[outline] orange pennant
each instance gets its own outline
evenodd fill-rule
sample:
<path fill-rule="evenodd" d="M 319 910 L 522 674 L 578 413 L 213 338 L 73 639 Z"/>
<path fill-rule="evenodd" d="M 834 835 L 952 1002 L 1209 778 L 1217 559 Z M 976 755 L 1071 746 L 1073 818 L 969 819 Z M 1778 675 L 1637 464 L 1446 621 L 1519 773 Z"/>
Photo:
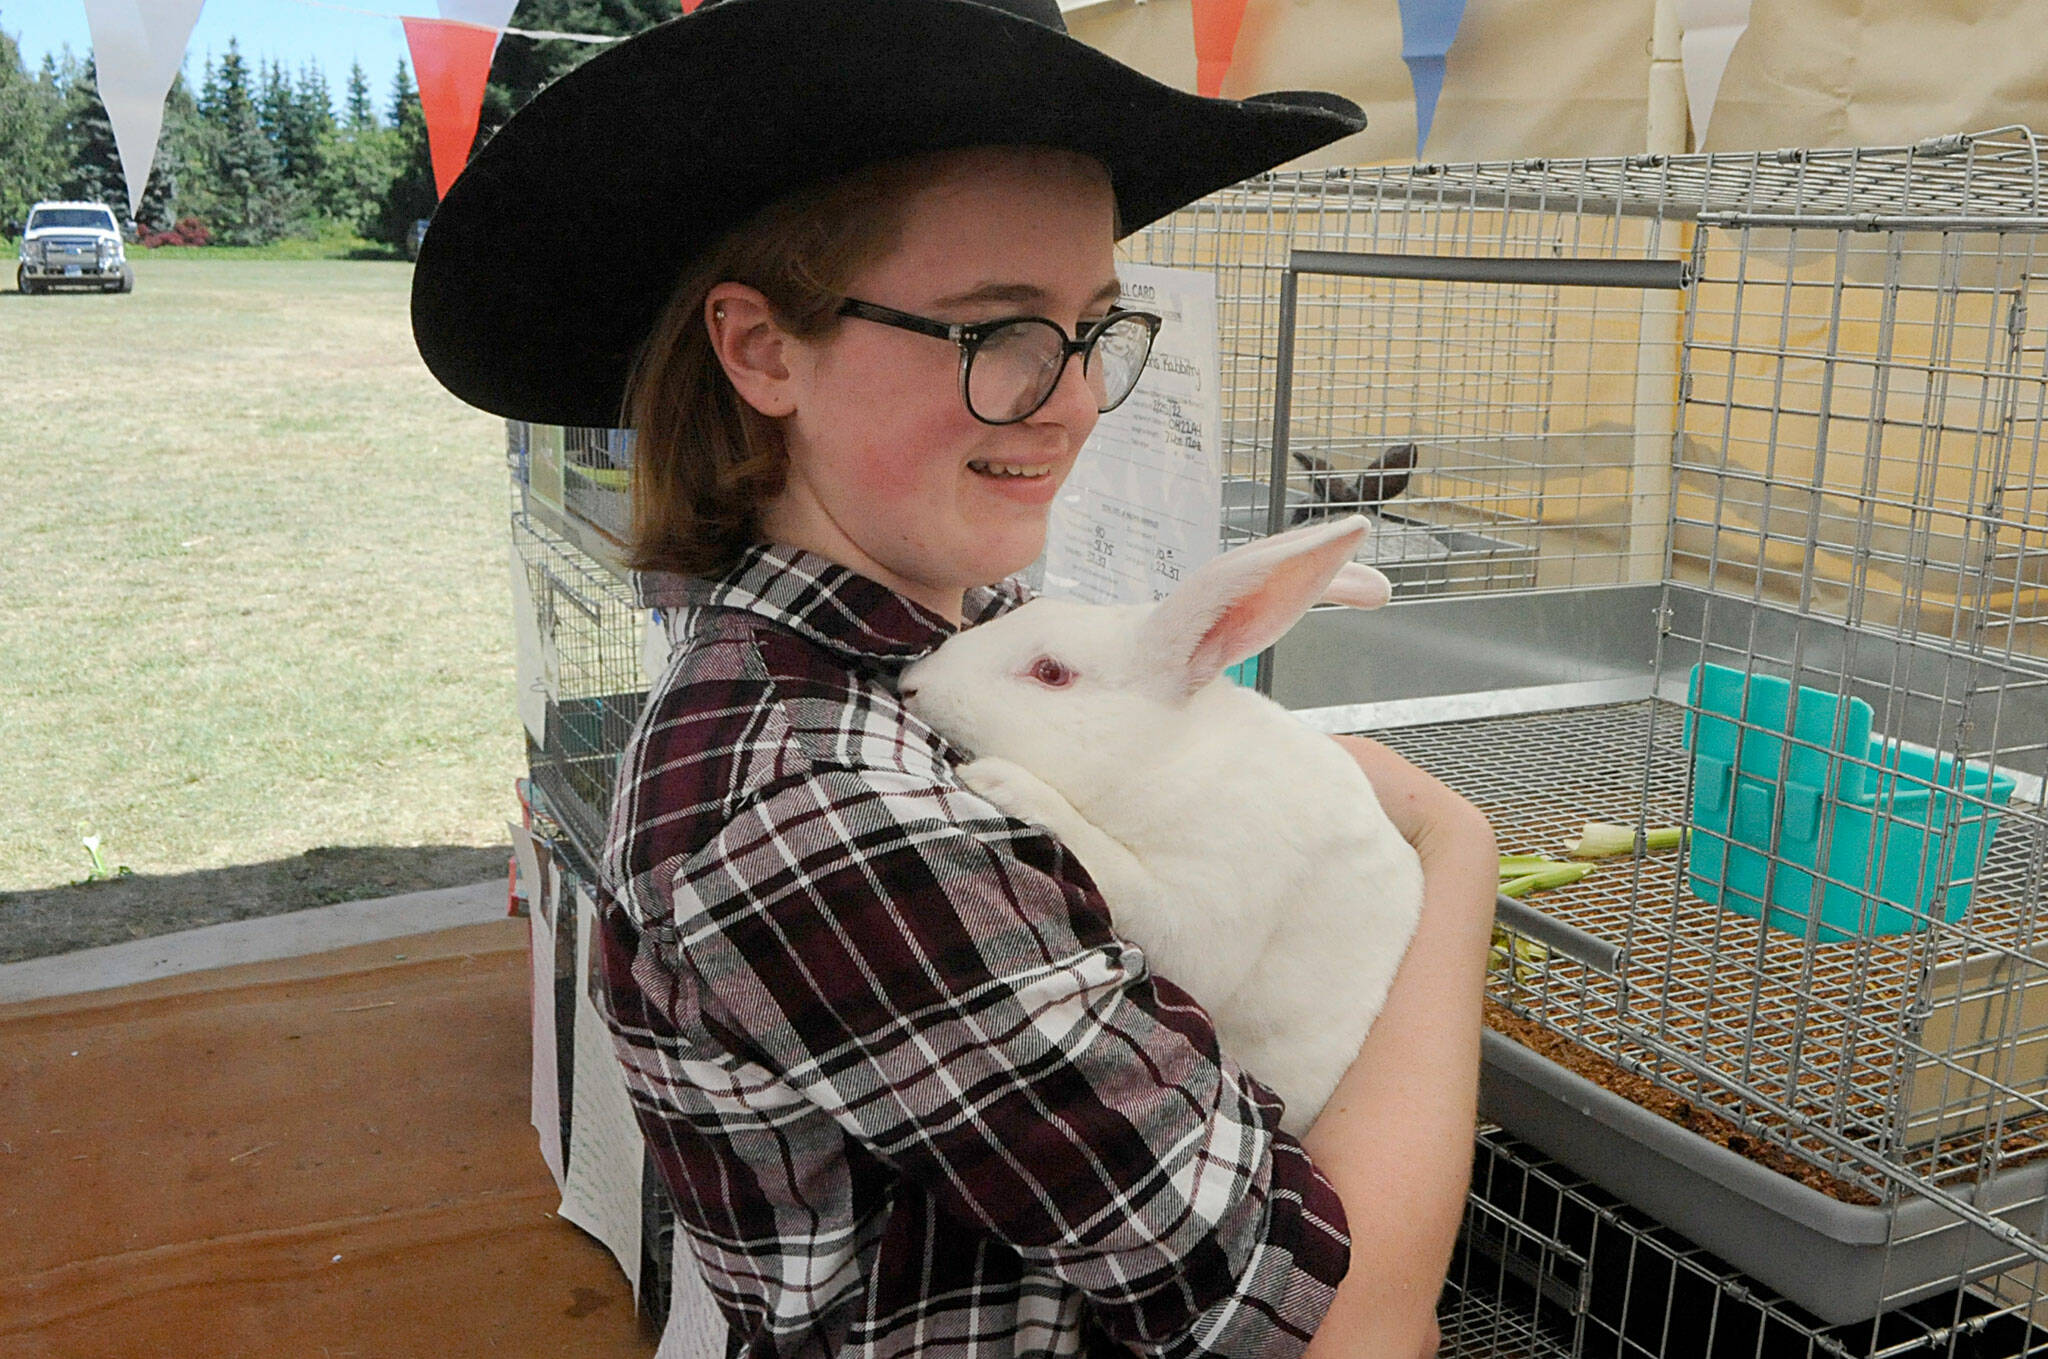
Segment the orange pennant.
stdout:
<path fill-rule="evenodd" d="M 1191 0 L 1197 63 L 1197 88 L 1199 94 L 1209 97 L 1219 97 L 1224 78 L 1230 66 L 1248 0 Z"/>
<path fill-rule="evenodd" d="M 482 101 L 499 33 L 470 24 L 415 17 L 402 17 L 427 129 L 438 195 L 443 196 L 465 164 L 478 129 Z"/>

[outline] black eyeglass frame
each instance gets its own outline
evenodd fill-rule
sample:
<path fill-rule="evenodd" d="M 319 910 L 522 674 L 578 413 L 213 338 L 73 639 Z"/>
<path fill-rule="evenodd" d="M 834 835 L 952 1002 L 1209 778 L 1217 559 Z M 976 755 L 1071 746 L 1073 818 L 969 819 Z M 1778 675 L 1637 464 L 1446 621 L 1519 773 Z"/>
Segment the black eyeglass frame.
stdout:
<path fill-rule="evenodd" d="M 997 426 L 1022 422 L 1041 409 L 1056 391 L 1067 364 L 1076 354 L 1082 358 L 1084 376 L 1098 341 L 1111 325 L 1133 317 L 1147 324 L 1146 354 L 1138 366 L 1141 374 L 1163 321 L 1159 315 L 1138 310 L 1116 309 L 1091 324 L 1078 336 L 1069 336 L 1065 328 L 1049 318 L 1032 315 L 1016 315 L 975 323 L 950 323 L 849 297 L 840 305 L 837 315 L 862 319 L 953 342 L 960 348 L 959 386 L 961 398 L 971 416 L 982 423 Z M 1061 337 L 1063 349 L 1057 375 L 1032 407 L 1006 420 L 989 419 L 976 409 L 969 394 L 969 377 L 976 352 L 989 335 L 1016 323 L 1034 323 L 1048 326 Z M 1098 413 L 1108 414 L 1130 396 L 1128 390 L 1108 406 L 1098 407 Z"/>

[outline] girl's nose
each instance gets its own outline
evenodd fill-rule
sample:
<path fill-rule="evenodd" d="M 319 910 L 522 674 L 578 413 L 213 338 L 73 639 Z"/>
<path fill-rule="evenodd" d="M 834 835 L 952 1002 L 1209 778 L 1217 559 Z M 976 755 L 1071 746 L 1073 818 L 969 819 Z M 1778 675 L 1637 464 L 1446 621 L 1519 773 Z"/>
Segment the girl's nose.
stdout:
<path fill-rule="evenodd" d="M 1083 360 L 1079 355 L 1069 356 L 1053 391 L 1044 404 L 1028 419 L 1034 422 L 1056 423 L 1079 431 L 1084 438 L 1099 417 L 1098 395 L 1083 369 Z"/>

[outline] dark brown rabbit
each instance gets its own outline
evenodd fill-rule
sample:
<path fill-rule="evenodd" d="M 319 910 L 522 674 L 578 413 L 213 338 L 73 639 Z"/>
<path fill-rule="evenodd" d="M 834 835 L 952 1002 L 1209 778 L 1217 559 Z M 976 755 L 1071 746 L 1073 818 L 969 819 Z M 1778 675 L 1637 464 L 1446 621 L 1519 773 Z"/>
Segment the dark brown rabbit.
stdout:
<path fill-rule="evenodd" d="M 1309 475 L 1314 503 L 1295 509 L 1289 522 L 1296 524 L 1360 511 L 1371 513 L 1406 491 L 1418 460 L 1418 447 L 1413 441 L 1393 446 L 1355 478 L 1338 472 L 1328 461 L 1313 454 L 1294 451 L 1291 456 Z"/>

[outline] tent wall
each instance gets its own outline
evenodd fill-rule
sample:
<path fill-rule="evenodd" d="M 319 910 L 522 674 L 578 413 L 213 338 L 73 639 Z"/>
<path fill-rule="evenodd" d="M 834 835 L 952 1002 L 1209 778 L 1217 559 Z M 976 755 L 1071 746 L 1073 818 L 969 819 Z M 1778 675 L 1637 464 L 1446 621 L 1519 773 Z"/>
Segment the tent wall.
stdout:
<path fill-rule="evenodd" d="M 1703 150 L 1903 144 L 1929 135 L 2021 123 L 2048 127 L 2048 28 L 2026 0 L 1939 0 L 1879 7 L 1854 0 L 1754 0 L 1749 29 L 1732 53 Z M 1454 46 L 1424 160 L 1454 162 L 1529 156 L 1611 156 L 1645 150 L 1653 0 L 1573 0 L 1567 4 L 1532 4 L 1525 0 L 1469 0 Z M 1415 160 L 1416 119 L 1396 0 L 1251 0 L 1223 93 L 1236 98 L 1271 89 L 1314 88 L 1337 90 L 1365 106 L 1372 123 L 1366 131 L 1302 162 L 1303 167 Z M 1189 0 L 1107 0 L 1067 15 L 1074 35 L 1170 84 L 1193 89 L 1195 68 Z"/>

